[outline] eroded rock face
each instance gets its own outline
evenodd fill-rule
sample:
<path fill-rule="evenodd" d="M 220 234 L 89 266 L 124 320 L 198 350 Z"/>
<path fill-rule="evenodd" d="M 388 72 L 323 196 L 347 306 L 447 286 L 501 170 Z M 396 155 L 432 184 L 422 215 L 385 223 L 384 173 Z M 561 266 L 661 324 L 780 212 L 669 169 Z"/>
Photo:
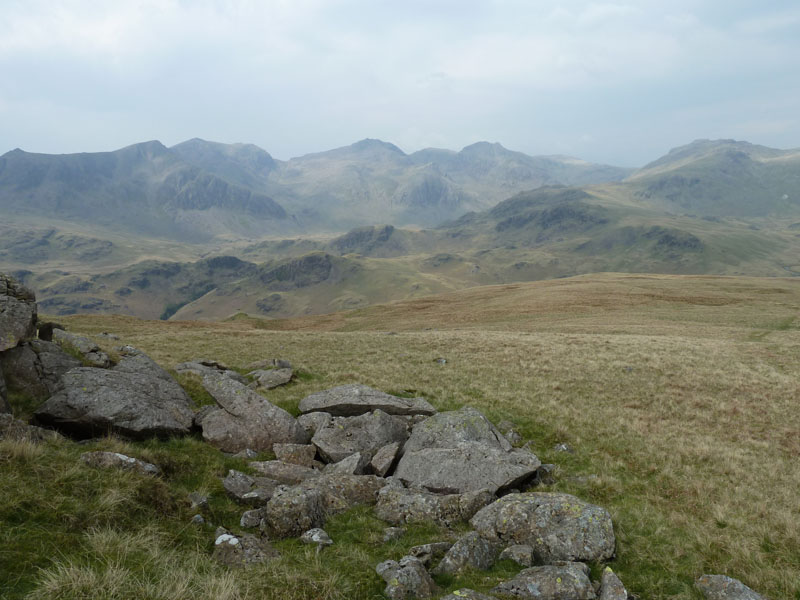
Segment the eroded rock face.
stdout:
<path fill-rule="evenodd" d="M 81 460 L 87 465 L 98 468 L 111 468 L 134 471 L 146 475 L 151 475 L 155 476 L 160 474 L 160 469 L 155 465 L 120 453 L 112 452 L 96 451 L 81 454 Z"/>
<path fill-rule="evenodd" d="M 713 575 L 705 574 L 698 578 L 695 584 L 707 600 L 765 600 L 765 598 L 739 581 L 724 575 Z"/>
<path fill-rule="evenodd" d="M 434 415 L 436 411 L 424 398 L 399 398 L 361 384 L 351 384 L 334 388 L 313 394 L 301 400 L 299 407 L 301 412 L 306 413 L 321 411 L 326 412 L 334 416 L 357 416 L 379 410 L 391 415 Z"/>
<path fill-rule="evenodd" d="M 335 417 L 324 426 L 318 429 L 311 440 L 318 450 L 321 457 L 328 462 L 337 462 L 357 453 L 361 453 L 368 462 L 379 449 L 394 442 L 404 442 L 408 436 L 406 424 L 402 420 L 392 416 L 380 410 L 354 417 Z"/>
<path fill-rule="evenodd" d="M 534 567 L 521 571 L 516 577 L 500 584 L 490 591 L 494 594 L 512 596 L 516 598 L 529 598 L 537 600 L 594 600 L 596 595 L 589 577 L 589 567 L 582 563 L 568 563 L 561 565 L 550 565 Z"/>
<path fill-rule="evenodd" d="M 0 352 L 16 347 L 20 343 L 34 338 L 36 334 L 37 309 L 34 293 L 8 276 L 0 274 Z"/>
<path fill-rule="evenodd" d="M 393 486 L 386 486 L 379 492 L 376 513 L 377 517 L 393 525 L 402 525 L 410 523 L 434 523 L 441 526 L 449 527 L 469 519 L 482 508 L 490 504 L 494 499 L 494 495 L 487 490 L 457 494 L 441 495 L 423 491 Z"/>
<path fill-rule="evenodd" d="M 204 376 L 203 385 L 219 404 L 220 408 L 207 413 L 200 423 L 205 441 L 226 452 L 236 452 L 249 448 L 259 451 L 271 450 L 274 443 L 290 443 L 305 444 L 308 440 L 307 433 L 288 412 L 272 404 L 264 397 L 240 383 L 222 374 L 214 373 Z"/>
<path fill-rule="evenodd" d="M 382 562 L 376 567 L 376 571 L 384 580 L 387 584 L 384 593 L 392 600 L 405 600 L 411 598 L 430 598 L 439 590 L 421 562 L 417 558 L 410 556 L 405 556 L 399 562 L 391 560 Z"/>
<path fill-rule="evenodd" d="M 607 561 L 615 555 L 615 540 L 611 518 L 605 509 L 585 502 L 571 495 L 560 493 L 510 493 L 476 513 L 469 523 L 485 538 L 505 545 L 520 544 L 532 546 L 536 562 L 548 564 L 557 561 Z"/>
<path fill-rule="evenodd" d="M 26 394 L 40 400 L 44 400 L 57 391 L 60 385 L 62 376 L 71 369 L 82 366 L 81 361 L 63 351 L 60 346 L 54 343 L 40 340 L 34 340 L 21 344 L 0 354 L 0 373 L 4 373 L 8 382 L 13 388 L 25 390 Z"/>

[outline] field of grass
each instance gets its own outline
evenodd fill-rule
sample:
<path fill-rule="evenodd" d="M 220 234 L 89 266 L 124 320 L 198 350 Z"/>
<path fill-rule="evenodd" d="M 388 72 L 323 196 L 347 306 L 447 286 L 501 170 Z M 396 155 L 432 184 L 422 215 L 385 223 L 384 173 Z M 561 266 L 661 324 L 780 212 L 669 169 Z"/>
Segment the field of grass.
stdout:
<path fill-rule="evenodd" d="M 141 321 L 130 317 L 97 316 L 60 319 L 70 330 L 91 333 L 111 330 L 167 367 L 204 355 L 240 368 L 259 358 L 281 357 L 291 360 L 300 373 L 297 382 L 269 393 L 268 398 L 291 411 L 310 392 L 357 381 L 390 392 L 423 395 L 441 410 L 470 404 L 493 418 L 515 421 L 541 460 L 558 465 L 556 489 L 605 506 L 612 513 L 619 546 L 613 567 L 631 592 L 645 599 L 700 598 L 691 585 L 701 573 L 726 573 L 773 599 L 800 597 L 800 280 L 607 274 L 552 281 L 478 288 L 331 315 L 281 321 L 238 318 L 225 323 Z M 372 569 L 381 560 L 400 557 L 409 546 L 447 534 L 425 527 L 394 543 L 380 543 L 382 525 L 363 508 L 335 517 L 326 528 L 337 544 L 318 555 L 293 540 L 276 543 L 284 558 L 265 566 L 230 572 L 210 561 L 212 526 L 192 527 L 186 493 L 198 489 L 211 493 L 208 521 L 236 528 L 240 511 L 225 499 L 217 477 L 230 468 L 247 469 L 242 461 L 224 456 L 194 439 L 140 443 L 106 439 L 84 445 L 61 442 L 39 446 L 0 441 L 0 570 L 8 598 L 331 598 L 379 598 L 383 585 Z M 78 463 L 79 453 L 96 448 L 115 449 L 162 465 L 166 474 L 159 481 L 89 470 Z M 439 581 L 445 591 L 466 586 L 484 590 L 512 567 L 502 562 L 493 571 Z M 568 443 L 575 453 L 556 453 L 555 444 Z"/>

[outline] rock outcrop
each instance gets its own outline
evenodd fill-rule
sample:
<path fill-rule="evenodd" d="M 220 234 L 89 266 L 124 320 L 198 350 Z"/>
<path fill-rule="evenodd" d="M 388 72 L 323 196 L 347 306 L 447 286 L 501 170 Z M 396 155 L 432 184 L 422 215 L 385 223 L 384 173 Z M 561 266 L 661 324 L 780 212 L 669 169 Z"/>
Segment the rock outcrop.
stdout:
<path fill-rule="evenodd" d="M 20 343 L 34 338 L 36 334 L 37 308 L 33 292 L 10 277 L 0 274 L 0 352 L 16 347 Z"/>

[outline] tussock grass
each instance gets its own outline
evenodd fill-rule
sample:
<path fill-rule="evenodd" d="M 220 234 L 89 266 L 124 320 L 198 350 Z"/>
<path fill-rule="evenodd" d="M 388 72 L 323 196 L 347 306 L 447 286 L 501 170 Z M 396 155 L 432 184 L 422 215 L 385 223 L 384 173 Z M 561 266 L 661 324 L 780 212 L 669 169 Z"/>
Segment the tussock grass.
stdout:
<path fill-rule="evenodd" d="M 631 591 L 649 599 L 698 598 L 691 583 L 700 573 L 721 572 L 737 578 L 771 598 L 800 598 L 800 417 L 796 409 L 800 392 L 800 281 L 784 279 L 606 275 L 487 288 L 334 315 L 276 322 L 241 319 L 231 323 L 145 322 L 125 317 L 76 317 L 63 320 L 74 331 L 113 331 L 166 366 L 205 355 L 239 368 L 259 358 L 288 358 L 304 375 L 290 385 L 269 392 L 266 397 L 293 412 L 304 395 L 335 385 L 360 382 L 385 390 L 423 395 L 441 410 L 471 404 L 493 418 L 514 420 L 543 462 L 558 464 L 558 483 L 549 489 L 569 492 L 610 509 L 618 537 L 618 556 L 613 567 Z M 211 492 L 213 523 L 235 526 L 240 512 L 221 497 L 217 475 L 245 466 L 192 439 L 131 444 L 108 439 L 95 443 L 98 448 L 115 448 L 165 466 L 165 475 L 152 502 L 139 504 L 145 484 L 128 477 L 90 473 L 74 464 L 79 451 L 64 443 L 46 445 L 44 450 L 0 446 L 2 482 L 0 512 L 4 568 L 87 569 L 85 531 L 111 527 L 129 535 L 154 522 L 181 564 L 206 564 L 212 531 L 186 529 L 189 512 L 182 495 L 197 487 Z M 382 584 L 372 570 L 378 561 L 401 556 L 415 536 L 385 545 L 379 542 L 380 523 L 358 509 L 328 523 L 336 545 L 319 555 L 293 541 L 279 542 L 282 560 L 236 575 L 241 598 L 367 598 L 379 596 Z M 446 590 L 467 585 L 487 590 L 487 575 L 478 573 L 440 582 Z M 46 585 L 47 577 L 24 575 L 12 598 Z M 566 442 L 576 450 L 573 454 L 554 451 L 557 442 Z M 431 541 L 444 532 L 428 531 L 418 540 Z"/>

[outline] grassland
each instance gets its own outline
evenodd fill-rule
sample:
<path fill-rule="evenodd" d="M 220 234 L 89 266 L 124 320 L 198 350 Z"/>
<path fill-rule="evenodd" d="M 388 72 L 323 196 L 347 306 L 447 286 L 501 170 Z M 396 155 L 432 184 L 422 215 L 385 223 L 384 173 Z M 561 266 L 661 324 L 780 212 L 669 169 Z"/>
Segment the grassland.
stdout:
<path fill-rule="evenodd" d="M 727 573 L 775 600 L 800 597 L 800 415 L 800 281 L 792 279 L 619 275 L 607 274 L 536 283 L 483 287 L 342 313 L 282 321 L 257 320 L 244 316 L 222 323 L 143 321 L 128 317 L 100 316 L 62 318 L 70 330 L 94 333 L 111 330 L 167 367 L 197 356 L 211 356 L 239 368 L 257 359 L 277 356 L 291 360 L 300 373 L 297 382 L 269 394 L 270 399 L 292 411 L 307 393 L 355 381 L 395 393 L 406 392 L 425 396 L 441 410 L 469 403 L 496 419 L 507 418 L 517 423 L 542 461 L 558 464 L 558 483 L 550 489 L 569 492 L 606 507 L 612 514 L 619 543 L 614 567 L 631 592 L 648 599 L 699 598 L 691 584 L 700 573 Z M 360 508 L 333 520 L 328 529 L 337 544 L 318 556 L 293 540 L 278 543 L 284 558 L 267 566 L 230 573 L 210 560 L 212 530 L 191 527 L 185 494 L 198 488 L 212 494 L 209 522 L 234 527 L 240 513 L 224 499 L 217 477 L 228 468 L 247 468 L 193 439 L 143 443 L 104 439 L 82 447 L 66 442 L 38 446 L 0 441 L 0 571 L 8 582 L 8 598 L 378 598 L 383 585 L 371 569 L 382 559 L 397 558 L 411 545 L 446 534 L 437 530 L 415 530 L 398 542 L 380 543 L 382 524 Z M 76 464 L 80 452 L 97 447 L 130 453 L 165 466 L 165 477 L 156 481 L 91 471 Z M 467 585 L 483 590 L 512 567 L 501 562 L 489 576 L 477 572 L 440 582 L 445 590 Z M 575 453 L 556 453 L 555 444 L 568 443 Z"/>

